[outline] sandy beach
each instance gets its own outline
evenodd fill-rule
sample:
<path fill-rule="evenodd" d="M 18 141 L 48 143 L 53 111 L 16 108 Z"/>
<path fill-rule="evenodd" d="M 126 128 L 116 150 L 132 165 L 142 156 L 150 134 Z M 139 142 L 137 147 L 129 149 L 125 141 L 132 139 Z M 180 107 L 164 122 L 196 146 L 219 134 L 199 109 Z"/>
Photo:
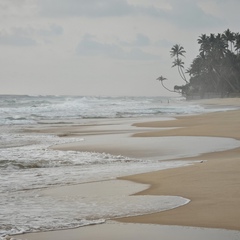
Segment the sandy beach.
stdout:
<path fill-rule="evenodd" d="M 153 142 L 164 137 L 180 137 L 173 140 L 172 145 L 165 148 L 165 152 L 175 150 L 173 160 L 196 160 L 196 163 L 188 166 L 123 177 L 121 179 L 150 185 L 151 186 L 135 195 L 143 195 L 180 196 L 191 201 L 187 204 L 174 209 L 152 214 L 118 219 L 119 224 L 118 229 L 114 223 L 115 232 L 109 233 L 108 237 L 104 235 L 104 239 L 124 239 L 112 236 L 118 236 L 123 231 L 121 226 L 128 226 L 133 229 L 130 223 L 139 223 L 147 225 L 135 225 L 139 230 L 145 226 L 147 231 L 155 232 L 149 229 L 149 224 L 165 225 L 172 226 L 172 231 L 178 226 L 185 226 L 234 230 L 240 230 L 240 210 L 239 206 L 240 198 L 239 186 L 240 182 L 240 146 L 229 150 L 213 151 L 207 147 L 222 138 L 240 140 L 240 110 L 230 110 L 232 111 L 208 113 L 190 116 L 180 116 L 173 120 L 159 121 L 155 119 L 150 121 L 132 120 L 128 123 L 128 128 L 119 127 L 118 123 L 111 124 L 82 126 L 50 129 L 51 128 L 38 129 L 37 132 L 51 132 L 65 137 L 76 136 L 95 137 L 95 143 L 81 145 L 73 144 L 54 147 L 63 150 L 95 151 L 106 152 L 113 154 L 135 157 L 157 157 L 163 152 L 164 148 L 159 148 L 159 144 L 151 145 L 150 138 Z M 95 230 L 95 237 L 104 232 L 103 229 L 110 229 L 107 222 L 104 226 L 86 227 L 75 230 L 61 231 L 46 233 L 26 234 L 18 237 L 25 239 L 65 239 L 64 236 L 71 240 L 76 239 L 94 239 L 92 234 Z M 240 99 L 220 99 L 199 101 L 206 106 L 219 105 L 240 107 Z M 115 133 L 121 136 L 120 142 L 110 144 L 105 140 L 100 140 L 105 136 L 113 138 Z M 142 233 L 142 238 L 136 238 L 137 234 L 129 233 L 130 239 L 146 239 Z M 212 235 L 206 231 L 207 236 L 200 236 L 205 239 Z M 177 239 L 181 239 L 176 229 L 175 235 Z M 192 234 L 182 239 L 192 239 Z M 136 143 L 128 142 L 123 139 L 130 139 Z M 186 139 L 186 146 L 180 143 Z M 174 239 L 168 236 L 162 235 L 167 239 Z M 204 137 L 211 137 L 210 142 Z M 156 230 L 155 238 L 159 237 Z M 188 150 L 192 153 L 187 156 Z M 76 185 L 73 191 L 77 191 Z M 199 144 L 199 152 L 197 150 Z"/>

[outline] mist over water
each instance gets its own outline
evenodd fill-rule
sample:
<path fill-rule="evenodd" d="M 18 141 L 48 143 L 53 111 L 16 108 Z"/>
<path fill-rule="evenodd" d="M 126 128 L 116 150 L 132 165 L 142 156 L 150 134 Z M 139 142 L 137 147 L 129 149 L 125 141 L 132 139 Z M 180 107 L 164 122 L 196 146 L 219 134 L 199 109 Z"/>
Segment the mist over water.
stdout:
<path fill-rule="evenodd" d="M 0 95 L 0 124 L 11 124 L 31 124 L 42 123 L 45 121 L 72 121 L 80 119 L 101 118 L 124 118 L 131 117 L 152 116 L 168 114 L 170 115 L 175 114 L 187 114 L 203 112 L 205 109 L 199 105 L 187 103 L 184 98 L 154 97 L 82 97 L 60 96 L 6 96 Z"/>

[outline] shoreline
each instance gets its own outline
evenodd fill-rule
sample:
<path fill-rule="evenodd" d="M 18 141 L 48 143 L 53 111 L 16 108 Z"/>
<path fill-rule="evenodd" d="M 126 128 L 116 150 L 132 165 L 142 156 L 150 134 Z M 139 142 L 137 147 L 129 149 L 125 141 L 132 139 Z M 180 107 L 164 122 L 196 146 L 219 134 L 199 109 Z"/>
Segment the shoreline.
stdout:
<path fill-rule="evenodd" d="M 128 223 L 132 223 L 187 226 L 210 228 L 217 228 L 233 230 L 240 230 L 240 225 L 239 221 L 240 215 L 240 211 L 238 206 L 240 199 L 240 195 L 238 188 L 240 181 L 240 176 L 239 172 L 240 166 L 240 147 L 229 150 L 207 153 L 192 157 L 177 158 L 177 160 L 193 160 L 204 161 L 201 163 L 185 167 L 163 170 L 118 178 L 138 183 L 149 184 L 149 188 L 134 195 L 165 195 L 186 197 L 192 201 L 188 204 L 174 209 L 152 214 L 117 219 L 118 222 Z M 176 120 L 159 121 L 135 123 L 133 125 L 132 138 L 136 138 L 146 139 L 150 137 L 156 138 L 174 136 L 189 136 L 200 137 L 202 136 L 240 139 L 240 125 L 238 120 L 240 119 L 240 110 L 231 110 L 233 111 L 209 113 L 198 115 L 176 117 Z M 239 102 L 231 105 L 229 99 L 226 104 L 228 106 L 240 106 Z M 34 237 L 28 239 L 39 239 L 35 237 L 44 233 L 37 233 Z M 122 153 L 128 153 L 128 149 L 121 149 Z M 88 134 L 92 135 L 94 131 L 89 130 Z M 61 231 L 56 231 L 56 234 L 61 235 Z M 89 149 L 95 151 L 92 145 Z M 23 235 L 24 239 L 29 235 Z M 73 238 L 69 237 L 69 239 L 79 239 Z M 208 102 L 207 104 L 213 104 Z"/>
<path fill-rule="evenodd" d="M 196 160 L 205 161 L 200 165 L 193 165 L 181 168 L 171 169 L 151 173 L 139 174 L 121 178 L 141 183 L 150 183 L 151 187 L 147 190 L 137 194 L 165 194 L 180 195 L 190 199 L 191 203 L 173 210 L 170 210 L 159 213 L 136 217 L 117 219 L 121 222 L 130 222 L 172 225 L 188 226 L 240 230 L 240 224 L 238 220 L 240 217 L 239 203 L 240 199 L 240 194 L 237 186 L 240 182 L 239 172 L 240 170 L 240 147 L 233 149 L 219 152 L 205 153 L 195 157 L 183 158 L 186 160 Z M 160 131 L 156 131 L 153 133 L 147 132 L 134 134 L 135 137 L 157 137 L 181 135 L 190 136 L 211 136 L 229 138 L 240 139 L 240 126 L 239 122 L 240 116 L 240 110 L 233 110 L 233 111 L 210 113 L 192 116 L 177 117 L 177 121 L 155 122 L 149 122 L 134 124 L 139 127 L 147 127 L 145 126 L 175 128 L 170 130 Z M 228 98 L 227 104 L 230 103 Z M 238 106 L 239 102 L 234 105 Z"/>
<path fill-rule="evenodd" d="M 239 206 L 239 193 L 238 189 L 239 177 L 237 176 L 240 172 L 235 170 L 239 168 L 239 159 L 232 155 L 240 155 L 240 148 L 222 152 L 204 154 L 198 157 L 190 158 L 192 160 L 198 160 L 205 161 L 201 164 L 195 164 L 190 166 L 179 168 L 163 170 L 161 171 L 124 177 L 119 179 L 129 180 L 140 183 L 151 183 L 151 188 L 136 194 L 151 195 L 159 194 L 166 195 L 179 195 L 184 197 L 190 199 L 189 203 L 178 208 L 148 215 L 117 219 L 118 221 L 128 223 L 132 222 L 150 224 L 172 225 L 211 228 L 216 228 L 232 230 L 240 230 L 240 225 L 238 220 L 240 215 Z M 233 173 L 230 179 L 222 177 L 228 175 L 229 170 Z M 161 187 L 155 186 L 156 180 L 161 182 Z M 227 164 L 225 157 L 229 158 Z M 190 179 L 193 182 L 189 183 Z M 212 174 L 211 178 L 208 177 Z"/>

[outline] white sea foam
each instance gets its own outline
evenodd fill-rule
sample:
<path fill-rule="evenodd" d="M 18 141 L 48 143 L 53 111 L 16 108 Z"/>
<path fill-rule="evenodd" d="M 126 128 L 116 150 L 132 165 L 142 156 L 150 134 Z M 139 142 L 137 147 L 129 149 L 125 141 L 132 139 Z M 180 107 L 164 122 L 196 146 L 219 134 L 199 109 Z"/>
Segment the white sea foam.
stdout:
<path fill-rule="evenodd" d="M 156 159 L 138 159 L 121 156 L 115 156 L 105 153 L 98 153 L 55 150 L 48 148 L 55 144 L 62 144 L 70 142 L 84 142 L 84 138 L 61 138 L 53 135 L 25 133 L 21 130 L 32 125 L 66 123 L 83 121 L 87 122 L 89 118 L 118 118 L 164 116 L 173 116 L 177 114 L 194 114 L 209 111 L 216 111 L 212 109 L 205 109 L 201 106 L 185 102 L 177 98 L 156 98 L 140 97 L 136 98 L 126 97 L 116 98 L 49 96 L 0 96 L 0 192 L 1 196 L 0 207 L 0 239 L 7 235 L 21 232 L 70 228 L 78 226 L 99 223 L 111 217 L 140 214 L 157 211 L 183 204 L 188 200 L 179 198 L 175 199 L 167 197 L 163 199 L 151 197 L 147 200 L 150 204 L 146 206 L 146 197 L 139 197 L 131 203 L 126 199 L 110 198 L 112 207 L 105 203 L 103 198 L 100 203 L 94 199 L 86 199 L 82 201 L 75 199 L 68 201 L 60 200 L 41 194 L 41 190 L 54 186 L 63 186 L 94 181 L 107 180 L 126 175 L 181 166 L 191 163 L 182 161 L 161 162 Z M 81 214 L 74 213 L 76 208 L 81 209 Z M 99 206 L 98 210 L 93 212 L 93 206 Z"/>
<path fill-rule="evenodd" d="M 142 207 L 145 202 L 144 197 L 135 202 L 134 213 L 122 202 L 115 199 L 112 204 L 116 206 L 109 211 L 109 205 L 100 206 L 103 204 L 90 199 L 80 202 L 64 201 L 53 199 L 47 196 L 40 196 L 39 191 L 47 187 L 68 185 L 92 181 L 106 180 L 130 174 L 180 166 L 190 163 L 186 162 L 169 162 L 163 163 L 156 161 L 149 161 L 121 156 L 115 156 L 105 153 L 98 153 L 55 150 L 48 148 L 54 144 L 60 144 L 77 141 L 80 143 L 85 140 L 81 138 L 61 138 L 53 135 L 39 134 L 16 133 L 16 128 L 11 129 L 8 134 L 6 130 L 1 136 L 2 147 L 0 151 L 0 191 L 1 195 L 0 210 L 0 236 L 2 235 L 33 231 L 69 228 L 101 222 L 105 219 L 111 217 L 123 216 L 127 214 L 135 215 L 145 212 L 151 212 L 167 207 L 165 200 L 149 199 L 152 204 L 152 208 Z M 93 205 L 99 206 L 98 211 L 94 210 L 94 217 L 92 208 Z M 81 215 L 74 210 L 77 208 L 81 211 Z"/>
<path fill-rule="evenodd" d="M 86 187 L 92 190 L 95 194 L 90 193 L 81 188 L 86 186 L 82 185 L 76 186 L 78 194 L 71 196 L 71 194 L 64 195 L 60 198 L 52 196 L 52 192 L 49 196 L 45 191 L 36 190 L 29 192 L 21 192 L 16 195 L 15 196 L 17 203 L 16 207 L 11 204 L 7 203 L 6 207 L 12 208 L 11 222 L 7 225 L 3 224 L 2 228 L 6 230 L 4 234 L 13 234 L 21 232 L 48 231 L 48 230 L 72 228 L 92 224 L 101 223 L 108 219 L 126 216 L 130 216 L 161 211 L 174 208 L 186 204 L 189 200 L 181 197 L 167 196 L 127 196 L 137 190 L 141 190 L 146 188 L 146 186 L 129 182 L 124 184 L 124 181 L 105 181 L 107 182 L 88 183 Z M 96 189 L 102 190 L 112 188 L 113 186 L 119 190 L 110 195 L 106 194 L 96 194 Z M 7 217 L 3 217 L 3 221 L 8 219 Z M 19 216 L 14 215 L 15 210 Z M 66 186 L 64 191 L 68 191 Z M 11 193 L 7 196 L 11 198 Z M 54 189 L 49 191 L 51 192 L 55 190 Z"/>
<path fill-rule="evenodd" d="M 180 98 L 148 97 L 120 97 L 116 98 L 102 97 L 64 97 L 48 96 L 44 97 L 40 96 L 36 97 L 24 96 L 0 96 L 0 124 L 33 124 L 39 122 L 48 120 L 63 121 L 69 121 L 84 118 L 104 118 L 127 117 L 152 116 L 167 114 L 169 115 L 178 114 L 191 114 L 204 112 L 209 110 L 199 105 L 184 101 Z"/>

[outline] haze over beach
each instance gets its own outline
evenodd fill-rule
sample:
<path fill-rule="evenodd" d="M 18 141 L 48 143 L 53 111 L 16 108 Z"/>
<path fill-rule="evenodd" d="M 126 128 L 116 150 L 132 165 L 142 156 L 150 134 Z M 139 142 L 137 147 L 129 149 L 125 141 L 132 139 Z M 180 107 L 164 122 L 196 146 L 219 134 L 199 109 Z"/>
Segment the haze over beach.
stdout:
<path fill-rule="evenodd" d="M 168 1 L 164 0 L 105 0 L 99 1 L 53 0 L 49 1 L 45 0 L 1 0 L 0 7 L 0 47 L 1 53 L 0 94 L 65 95 L 120 96 L 162 96 L 170 94 L 161 88 L 156 78 L 162 75 L 168 78 L 167 86 L 171 89 L 176 85 L 183 83 L 180 78 L 176 69 L 172 69 L 172 60 L 170 56 L 170 49 L 175 44 L 181 44 L 186 50 L 184 61 L 186 69 L 198 53 L 199 47 L 197 40 L 200 34 L 221 33 L 229 28 L 232 32 L 239 32 L 239 15 L 238 11 L 240 4 L 238 0 L 215 0 L 207 1 L 185 0 L 181 1 L 175 0 Z"/>
<path fill-rule="evenodd" d="M 239 58 L 240 50 L 239 17 L 240 1 L 200 0 L 167 0 L 89 0 L 0 0 L 0 48 L 1 52 L 0 95 L 0 240 L 32 240 L 129 239 L 214 240 L 240 240 L 240 194 L 239 190 L 240 178 L 240 97 Z M 192 78 L 184 78 L 187 70 Z"/>

